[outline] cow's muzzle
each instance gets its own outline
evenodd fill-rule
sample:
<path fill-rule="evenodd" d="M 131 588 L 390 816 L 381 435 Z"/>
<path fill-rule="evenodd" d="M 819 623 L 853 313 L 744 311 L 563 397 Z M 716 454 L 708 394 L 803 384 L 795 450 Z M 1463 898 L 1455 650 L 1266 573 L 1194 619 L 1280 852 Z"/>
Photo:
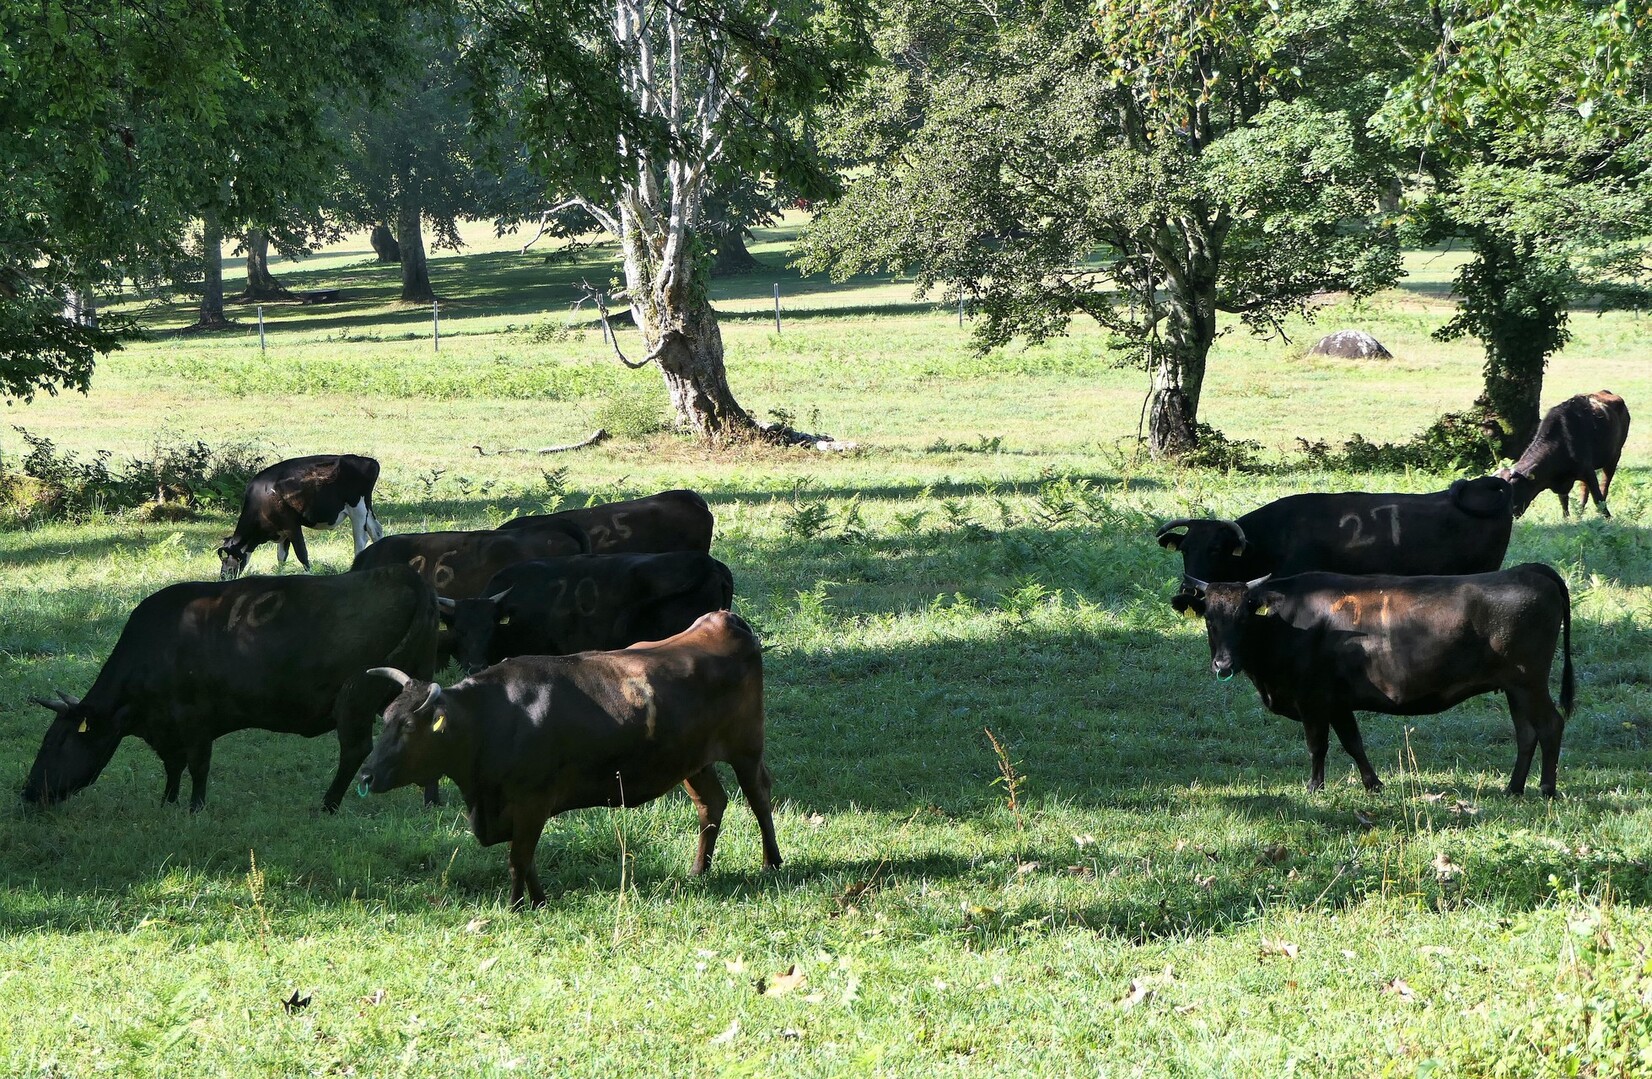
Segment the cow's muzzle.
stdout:
<path fill-rule="evenodd" d="M 1212 660 L 1212 669 L 1218 680 L 1225 681 L 1232 679 L 1237 671 L 1237 667 L 1231 659 L 1226 657 L 1221 657 Z"/>

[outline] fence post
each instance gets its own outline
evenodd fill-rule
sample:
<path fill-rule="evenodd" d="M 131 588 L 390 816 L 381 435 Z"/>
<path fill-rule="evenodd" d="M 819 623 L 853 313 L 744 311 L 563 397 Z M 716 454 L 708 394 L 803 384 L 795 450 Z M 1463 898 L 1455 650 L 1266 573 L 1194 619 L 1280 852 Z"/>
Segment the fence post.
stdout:
<path fill-rule="evenodd" d="M 432 305 L 433 311 L 433 351 L 439 351 L 440 334 L 439 333 L 439 301 L 433 301 Z"/>
<path fill-rule="evenodd" d="M 773 286 L 774 308 L 775 327 L 777 335 L 781 330 L 780 285 L 776 282 Z"/>
<path fill-rule="evenodd" d="M 257 305 L 258 329 L 261 353 L 266 352 L 265 329 L 264 324 L 263 305 Z"/>

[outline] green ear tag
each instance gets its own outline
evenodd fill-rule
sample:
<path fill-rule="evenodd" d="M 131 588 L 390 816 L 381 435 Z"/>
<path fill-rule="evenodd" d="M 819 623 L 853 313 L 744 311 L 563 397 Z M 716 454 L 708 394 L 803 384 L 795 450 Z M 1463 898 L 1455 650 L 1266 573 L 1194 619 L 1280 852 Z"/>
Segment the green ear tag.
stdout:
<path fill-rule="evenodd" d="M 364 799 L 368 797 L 370 792 L 370 787 L 366 779 L 358 779 L 355 788 L 357 795 Z"/>

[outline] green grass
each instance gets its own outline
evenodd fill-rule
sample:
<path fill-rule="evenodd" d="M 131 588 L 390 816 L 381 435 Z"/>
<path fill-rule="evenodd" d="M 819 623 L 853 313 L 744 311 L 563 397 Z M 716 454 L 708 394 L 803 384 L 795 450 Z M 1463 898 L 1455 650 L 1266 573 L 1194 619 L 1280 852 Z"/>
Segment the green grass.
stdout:
<path fill-rule="evenodd" d="M 437 289 L 451 297 L 439 356 L 420 338 L 428 313 L 395 305 L 393 271 L 363 264 L 360 242 L 277 271 L 304 288 L 343 283 L 346 307 L 280 308 L 262 358 L 254 335 L 155 337 L 104 364 L 91 394 L 10 405 L 7 418 L 74 450 L 140 454 L 158 439 L 256 440 L 272 455 L 352 449 L 384 462 L 378 509 L 389 530 L 486 525 L 547 498 L 554 466 L 576 502 L 687 484 L 708 495 L 743 612 L 765 637 L 770 749 L 784 868 L 761 874 L 755 824 L 736 800 L 710 876 L 688 878 L 695 815 L 679 794 L 634 811 L 573 813 L 552 823 L 539 850 L 549 906 L 522 917 L 507 912 L 504 851 L 478 848 L 455 809 L 425 810 L 411 789 L 318 812 L 337 755 L 333 742 L 245 732 L 218 742 L 206 810 L 160 806 L 161 768 L 147 746 L 125 744 L 98 783 L 51 813 L 0 804 L 0 1074 L 1052 1074 L 1424 1075 L 1634 1074 L 1649 1030 L 1640 948 L 1652 941 L 1647 637 L 1652 624 L 1652 431 L 1636 428 L 1612 499 L 1616 519 L 1562 523 L 1550 498 L 1517 525 L 1509 559 L 1554 562 L 1573 584 L 1580 708 L 1565 737 L 1558 802 L 1503 798 L 1513 733 L 1502 701 L 1482 698 L 1434 718 L 1365 717 L 1366 744 L 1389 790 L 1371 797 L 1335 748 L 1328 791 L 1308 796 L 1300 728 L 1263 710 L 1249 685 L 1211 680 L 1202 631 L 1166 605 L 1178 565 L 1150 540 L 1155 520 L 1195 512 L 1235 513 L 1297 489 L 1437 489 L 1446 477 L 1289 472 L 1257 478 L 1152 467 L 1129 453 L 1145 381 L 1110 366 L 1093 327 L 1050 345 L 972 357 L 955 319 L 886 280 L 826 288 L 779 269 L 720 286 L 732 381 L 743 402 L 862 444 L 854 455 L 752 449 L 711 454 L 666 434 L 554 458 L 474 452 L 583 438 L 611 396 L 638 392 L 583 316 L 567 329 L 572 282 L 611 274 L 600 252 L 550 267 L 496 243 L 432 262 Z M 212 576 L 226 515 L 171 525 L 110 518 L 0 534 L 0 781 L 19 787 L 45 724 L 29 695 L 85 691 L 134 603 L 167 582 Z M 1427 339 L 1448 314 L 1449 255 L 1416 254 L 1417 286 L 1323 313 L 1318 329 L 1362 324 L 1397 352 L 1390 363 L 1305 360 L 1303 326 L 1290 343 L 1220 340 L 1203 409 L 1210 422 L 1288 457 L 1296 439 L 1401 438 L 1475 393 L 1475 350 Z M 1579 317 L 1577 342 L 1553 366 L 1546 399 L 1609 386 L 1635 404 L 1652 399 L 1639 322 Z M 323 571 L 349 564 L 346 529 L 311 544 Z M 984 727 L 1002 741 L 1017 778 L 1013 808 Z M 795 965 L 807 980 L 784 996 L 758 993 Z M 776 279 L 790 312 L 780 335 L 766 319 Z M 779 268 L 785 231 L 755 249 Z M 312 1003 L 291 1016 L 280 1003 L 298 988 Z M 184 321 L 176 308 L 154 310 L 160 329 Z"/>

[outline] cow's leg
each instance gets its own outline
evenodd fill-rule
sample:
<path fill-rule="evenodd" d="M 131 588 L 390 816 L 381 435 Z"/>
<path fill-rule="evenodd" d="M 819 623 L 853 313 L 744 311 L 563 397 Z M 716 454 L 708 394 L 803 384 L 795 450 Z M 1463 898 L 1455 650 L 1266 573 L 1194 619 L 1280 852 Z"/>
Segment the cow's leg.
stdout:
<path fill-rule="evenodd" d="M 727 803 L 727 796 L 713 765 L 709 765 L 682 781 L 698 813 L 700 826 L 697 850 L 691 869 L 691 875 L 703 875 L 709 868 Z"/>
<path fill-rule="evenodd" d="M 372 542 L 377 542 L 383 538 L 384 533 L 381 525 L 372 510 L 370 499 L 364 499 L 363 503 L 366 510 L 366 527 Z"/>
<path fill-rule="evenodd" d="M 278 572 L 283 571 L 288 558 L 289 550 L 289 542 L 284 538 L 279 538 L 276 545 L 277 565 Z"/>
<path fill-rule="evenodd" d="M 202 740 L 191 747 L 188 756 L 188 766 L 191 782 L 190 812 L 197 812 L 204 806 L 212 751 L 212 744 L 210 740 Z"/>
<path fill-rule="evenodd" d="M 510 902 L 512 909 L 520 911 L 523 906 L 523 895 L 525 887 L 533 906 L 538 907 L 544 904 L 546 896 L 537 875 L 534 863 L 536 848 L 546 822 L 543 818 L 535 820 L 532 814 L 526 819 L 518 820 L 513 829 L 509 855 L 511 886 Z"/>
<path fill-rule="evenodd" d="M 339 767 L 334 779 L 324 795 L 323 810 L 329 813 L 337 812 L 345 794 L 355 779 L 363 762 L 372 749 L 372 721 L 376 710 L 374 693 L 368 688 L 368 675 L 354 676 L 341 690 L 334 704 L 334 719 L 339 742 Z"/>
<path fill-rule="evenodd" d="M 1609 508 L 1605 505 L 1605 496 L 1597 482 L 1594 471 L 1592 469 L 1585 473 L 1583 484 L 1587 498 L 1581 500 L 1580 501 L 1580 514 L 1588 498 L 1592 498 L 1598 511 L 1601 515 L 1609 518 L 1611 516 Z"/>
<path fill-rule="evenodd" d="M 1529 693 L 1523 690 L 1511 689 L 1506 693 L 1516 738 L 1517 755 L 1505 793 L 1512 795 L 1523 795 L 1533 754 L 1538 741 L 1537 725 L 1533 721 L 1534 715 Z"/>
<path fill-rule="evenodd" d="M 182 776 L 187 758 L 180 754 L 175 756 L 163 757 L 162 761 L 166 777 L 166 783 L 163 795 L 163 804 L 172 804 L 177 802 L 179 797 Z"/>
<path fill-rule="evenodd" d="M 1307 787 L 1308 792 L 1318 792 L 1324 787 L 1324 775 L 1329 736 L 1329 723 L 1325 718 L 1314 716 L 1304 716 L 1303 721 L 1305 737 L 1310 754 L 1311 763 L 1310 776 Z"/>
<path fill-rule="evenodd" d="M 1566 484 L 1568 485 L 1556 492 L 1562 508 L 1563 519 L 1569 519 L 1570 511 L 1571 484 Z"/>
<path fill-rule="evenodd" d="M 438 807 L 442 805 L 442 798 L 439 779 L 431 782 L 423 788 L 423 802 L 426 807 Z"/>
<path fill-rule="evenodd" d="M 1355 717 L 1352 712 L 1343 712 L 1331 717 L 1330 721 L 1343 748 L 1354 761 L 1359 770 L 1363 784 L 1368 791 L 1379 792 L 1383 789 L 1383 785 L 1365 753 L 1362 737 Z"/>
<path fill-rule="evenodd" d="M 344 511 L 351 521 L 355 551 L 358 555 L 367 545 L 367 533 L 366 522 L 368 514 L 363 500 L 353 505 L 346 506 Z"/>
<path fill-rule="evenodd" d="M 1547 797 L 1555 797 L 1558 760 L 1565 721 L 1549 697 L 1546 686 L 1534 689 L 1509 689 L 1507 696 L 1517 740 L 1517 757 L 1507 790 L 1510 795 L 1523 794 L 1532 758 L 1537 747 L 1541 745 L 1540 790 Z"/>
<path fill-rule="evenodd" d="M 292 537 L 292 544 L 294 553 L 306 572 L 310 572 L 311 566 L 303 533 L 302 526 L 294 530 Z"/>
<path fill-rule="evenodd" d="M 772 777 L 759 755 L 753 758 L 741 758 L 730 762 L 735 771 L 740 787 L 758 822 L 762 838 L 765 868 L 776 868 L 782 864 L 774 829 L 771 798 Z"/>

